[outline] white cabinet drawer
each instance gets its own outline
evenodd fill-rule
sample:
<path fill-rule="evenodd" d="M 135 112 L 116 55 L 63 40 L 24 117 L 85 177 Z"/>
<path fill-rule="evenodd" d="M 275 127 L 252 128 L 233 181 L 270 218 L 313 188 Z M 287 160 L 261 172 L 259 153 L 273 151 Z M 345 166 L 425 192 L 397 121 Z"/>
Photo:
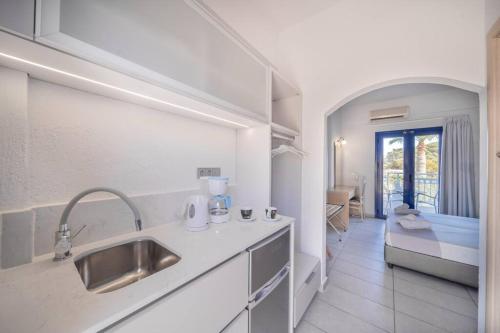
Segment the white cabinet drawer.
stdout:
<path fill-rule="evenodd" d="M 248 253 L 245 252 L 198 278 L 187 285 L 120 322 L 107 330 L 113 332 L 179 332 L 188 333 L 211 332 L 218 333 L 234 318 L 244 309 L 248 302 Z"/>
<path fill-rule="evenodd" d="M 297 325 L 310 303 L 315 294 L 318 290 L 320 286 L 321 280 L 320 268 L 320 264 L 318 263 L 312 272 L 308 277 L 305 282 L 301 285 L 295 293 L 294 300 L 294 327 Z"/>
<path fill-rule="evenodd" d="M 238 317 L 233 320 L 221 333 L 248 333 L 249 325 L 249 314 L 247 310 L 245 310 L 239 314 Z"/>

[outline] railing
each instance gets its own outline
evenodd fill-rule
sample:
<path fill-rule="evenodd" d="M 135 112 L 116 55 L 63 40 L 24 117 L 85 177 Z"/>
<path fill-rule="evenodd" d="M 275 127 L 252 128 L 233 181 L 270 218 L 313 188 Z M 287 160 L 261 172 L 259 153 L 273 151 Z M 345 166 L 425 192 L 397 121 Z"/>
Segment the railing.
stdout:
<path fill-rule="evenodd" d="M 415 173 L 415 194 L 420 193 L 424 194 L 428 197 L 422 196 L 420 199 L 421 202 L 434 203 L 433 199 L 437 194 L 439 190 L 439 177 L 438 173 Z M 384 172 L 383 182 L 384 186 L 384 201 L 387 197 L 388 193 L 403 193 L 403 172 L 399 171 L 394 171 L 388 170 Z"/>

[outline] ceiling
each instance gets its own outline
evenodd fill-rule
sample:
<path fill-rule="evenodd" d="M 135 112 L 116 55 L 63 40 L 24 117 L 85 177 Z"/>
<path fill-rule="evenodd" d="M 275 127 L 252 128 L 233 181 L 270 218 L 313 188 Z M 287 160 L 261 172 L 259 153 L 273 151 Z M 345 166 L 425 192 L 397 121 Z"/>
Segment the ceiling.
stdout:
<path fill-rule="evenodd" d="M 278 33 L 283 30 L 304 20 L 307 18 L 316 14 L 335 4 L 339 0 L 246 0 L 203 0 L 205 4 L 212 8 L 223 20 L 232 21 L 230 16 L 239 13 L 240 16 L 243 13 L 248 18 L 252 16 L 255 22 L 264 20 L 267 24 L 264 25 L 274 27 L 273 33 Z M 233 28 L 238 31 L 237 23 Z"/>

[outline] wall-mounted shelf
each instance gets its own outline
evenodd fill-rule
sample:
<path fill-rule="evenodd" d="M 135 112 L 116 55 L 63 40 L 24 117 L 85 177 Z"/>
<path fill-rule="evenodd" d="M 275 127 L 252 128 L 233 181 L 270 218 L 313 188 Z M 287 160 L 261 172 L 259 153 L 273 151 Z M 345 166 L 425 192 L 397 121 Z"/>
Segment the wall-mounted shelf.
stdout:
<path fill-rule="evenodd" d="M 277 133 L 284 134 L 288 136 L 292 136 L 295 137 L 299 136 L 300 133 L 296 130 L 289 128 L 273 122 L 271 125 L 272 131 Z"/>
<path fill-rule="evenodd" d="M 272 107 L 271 114 L 272 112 L 271 120 L 273 124 L 276 124 L 288 129 L 289 131 L 299 133 L 300 131 L 301 114 L 302 104 L 302 98 L 299 90 L 276 71 L 272 69 Z"/>

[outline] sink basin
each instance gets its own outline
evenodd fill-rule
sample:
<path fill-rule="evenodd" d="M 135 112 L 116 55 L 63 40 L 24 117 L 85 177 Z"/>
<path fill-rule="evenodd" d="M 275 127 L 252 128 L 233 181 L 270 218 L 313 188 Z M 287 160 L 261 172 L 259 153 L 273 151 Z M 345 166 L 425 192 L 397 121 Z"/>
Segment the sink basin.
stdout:
<path fill-rule="evenodd" d="M 84 255 L 75 260 L 75 264 L 81 278 L 88 291 L 99 293 L 107 293 L 124 287 L 158 272 L 179 262 L 181 258 L 152 239 L 146 238 L 141 239 L 136 239 L 125 243 L 94 251 Z"/>

